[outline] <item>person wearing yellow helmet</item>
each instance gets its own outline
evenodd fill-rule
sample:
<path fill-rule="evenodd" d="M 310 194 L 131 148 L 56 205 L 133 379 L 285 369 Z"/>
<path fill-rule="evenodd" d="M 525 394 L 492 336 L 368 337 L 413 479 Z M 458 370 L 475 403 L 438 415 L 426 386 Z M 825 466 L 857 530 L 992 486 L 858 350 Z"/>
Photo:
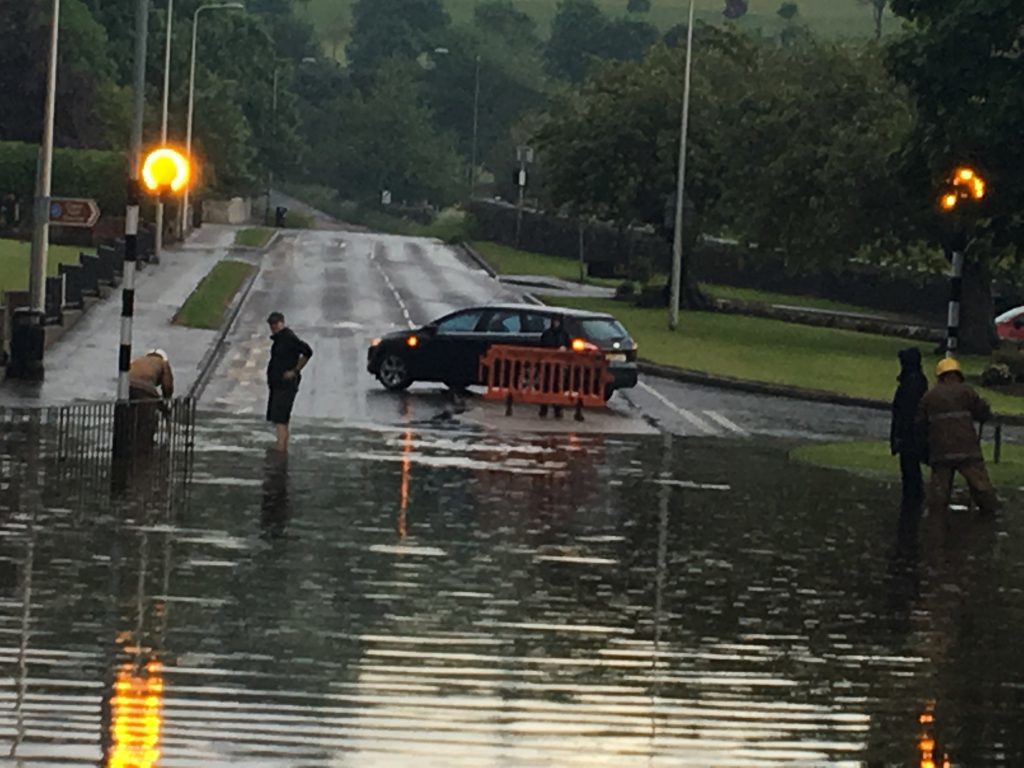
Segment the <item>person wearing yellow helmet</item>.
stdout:
<path fill-rule="evenodd" d="M 917 422 L 928 429 L 929 462 L 933 470 L 928 493 L 928 506 L 932 515 L 945 515 L 949 505 L 955 473 L 959 472 L 966 480 L 981 514 L 993 514 L 998 508 L 998 498 L 987 471 L 975 422 L 984 423 L 992 418 L 992 408 L 966 382 L 961 366 L 955 358 L 945 358 L 939 362 L 936 368 L 937 383 L 922 399 L 918 409 Z"/>

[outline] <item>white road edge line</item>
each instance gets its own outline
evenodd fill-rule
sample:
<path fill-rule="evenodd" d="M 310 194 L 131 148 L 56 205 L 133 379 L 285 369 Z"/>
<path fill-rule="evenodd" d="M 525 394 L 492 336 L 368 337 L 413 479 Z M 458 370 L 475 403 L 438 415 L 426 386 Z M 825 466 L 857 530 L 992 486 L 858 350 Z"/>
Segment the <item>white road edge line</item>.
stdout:
<path fill-rule="evenodd" d="M 703 420 L 691 412 L 678 406 L 645 382 L 640 382 L 638 386 L 647 392 L 672 411 L 708 435 L 714 435 L 718 432 Z"/>
<path fill-rule="evenodd" d="M 709 418 L 728 430 L 738 435 L 745 436 L 750 435 L 747 431 L 725 416 L 712 410 L 705 410 L 704 414 Z"/>
<path fill-rule="evenodd" d="M 384 280 L 387 286 L 394 296 L 405 319 L 410 329 L 415 329 L 417 326 L 413 321 L 409 312 L 408 308 L 400 294 L 390 278 L 378 261 L 377 262 L 375 251 L 371 248 L 370 257 L 371 261 Z"/>

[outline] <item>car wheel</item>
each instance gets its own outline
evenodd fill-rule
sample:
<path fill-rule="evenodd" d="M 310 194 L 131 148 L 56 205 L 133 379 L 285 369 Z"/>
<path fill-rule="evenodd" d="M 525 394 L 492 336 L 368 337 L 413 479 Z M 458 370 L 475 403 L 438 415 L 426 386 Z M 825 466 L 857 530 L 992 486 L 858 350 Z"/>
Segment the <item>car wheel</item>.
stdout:
<path fill-rule="evenodd" d="M 384 387 L 390 391 L 401 391 L 408 388 L 412 383 L 407 364 L 403 358 L 395 354 L 388 354 L 381 362 L 377 378 Z"/>
<path fill-rule="evenodd" d="M 604 392 L 604 399 L 607 403 L 613 396 L 616 390 L 614 386 L 610 385 L 606 385 Z"/>

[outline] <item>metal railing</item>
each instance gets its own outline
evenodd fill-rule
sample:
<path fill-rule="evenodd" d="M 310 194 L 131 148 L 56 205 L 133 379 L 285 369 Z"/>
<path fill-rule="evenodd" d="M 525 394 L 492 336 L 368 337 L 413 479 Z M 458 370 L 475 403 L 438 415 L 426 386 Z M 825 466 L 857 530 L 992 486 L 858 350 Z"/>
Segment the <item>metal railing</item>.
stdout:
<path fill-rule="evenodd" d="M 19 504 L 22 494 L 36 489 L 48 503 L 75 500 L 87 502 L 97 496 L 129 493 L 137 499 L 156 494 L 170 502 L 186 492 L 191 474 L 195 434 L 195 402 L 190 397 L 167 401 L 87 403 L 45 408 L 0 407 L 0 498 L 0 508 Z"/>

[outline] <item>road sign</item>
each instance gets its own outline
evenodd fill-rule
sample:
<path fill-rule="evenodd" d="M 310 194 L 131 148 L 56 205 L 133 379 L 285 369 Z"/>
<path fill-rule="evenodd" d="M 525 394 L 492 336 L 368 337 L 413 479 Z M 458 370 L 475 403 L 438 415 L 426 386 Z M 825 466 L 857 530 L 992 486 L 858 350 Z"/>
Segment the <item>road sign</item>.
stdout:
<path fill-rule="evenodd" d="M 528 146 L 519 146 L 517 149 L 517 161 L 521 163 L 532 164 L 534 161 L 534 149 Z"/>
<path fill-rule="evenodd" d="M 50 222 L 59 226 L 90 228 L 96 224 L 100 216 L 100 209 L 96 201 L 92 199 L 62 198 L 51 198 L 49 207 L 50 211 Z"/>

